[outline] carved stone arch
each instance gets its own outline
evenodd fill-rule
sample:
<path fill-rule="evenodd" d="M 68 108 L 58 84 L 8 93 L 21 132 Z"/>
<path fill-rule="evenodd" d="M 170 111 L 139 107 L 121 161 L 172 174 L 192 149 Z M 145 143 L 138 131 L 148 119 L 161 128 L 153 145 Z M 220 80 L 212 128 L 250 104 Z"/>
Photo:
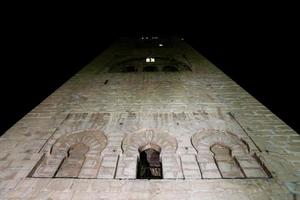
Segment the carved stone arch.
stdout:
<path fill-rule="evenodd" d="M 160 173 L 159 177 L 161 178 L 172 179 L 183 178 L 183 174 L 181 169 L 180 160 L 178 156 L 176 155 L 176 151 L 178 146 L 177 141 L 175 137 L 165 132 L 159 130 L 153 129 L 143 129 L 133 133 L 130 133 L 123 139 L 122 146 L 123 153 L 120 157 L 117 170 L 116 177 L 119 178 L 133 179 L 137 178 L 137 168 L 141 152 L 146 149 L 151 149 L 159 152 L 160 158 L 162 165 L 162 169 L 163 175 Z"/>
<path fill-rule="evenodd" d="M 124 139 L 122 143 L 122 149 L 125 155 L 131 156 L 140 154 L 139 153 L 139 148 L 149 144 L 153 144 L 158 145 L 161 149 L 161 154 L 171 153 L 175 153 L 177 149 L 177 142 L 176 138 L 167 133 L 158 130 L 150 129 L 144 129 L 131 134 L 128 134 Z"/>
<path fill-rule="evenodd" d="M 203 129 L 192 136 L 191 140 L 194 147 L 198 152 L 197 156 L 197 160 L 201 170 L 203 178 L 238 178 L 269 177 L 268 172 L 258 159 L 258 158 L 250 154 L 249 146 L 243 139 L 232 133 L 228 131 L 221 130 L 215 129 Z M 210 166 L 209 168 L 206 166 Z"/>
<path fill-rule="evenodd" d="M 230 148 L 233 156 L 238 155 L 243 155 L 249 153 L 249 148 L 247 144 L 241 139 L 237 136 L 234 134 L 227 131 L 217 130 L 218 129 L 213 129 L 205 130 L 205 129 L 197 133 L 192 136 L 192 143 L 194 147 L 197 151 L 199 153 L 207 153 L 211 152 L 210 149 L 213 145 L 218 144 Z"/>
<path fill-rule="evenodd" d="M 107 138 L 102 132 L 95 130 L 86 130 L 84 131 L 77 132 L 60 137 L 56 141 L 52 146 L 51 150 L 45 157 L 37 167 L 33 174 L 33 177 L 62 177 L 85 178 L 96 178 L 100 164 L 100 157 L 101 153 L 106 146 L 107 142 Z"/>
<path fill-rule="evenodd" d="M 96 130 L 85 130 L 87 131 L 82 131 L 64 136 L 60 137 L 54 144 L 51 149 L 50 155 L 55 155 L 67 153 L 68 149 L 73 145 L 80 143 L 84 144 L 89 147 L 89 151 L 88 151 L 87 155 L 92 153 L 93 154 L 100 154 L 106 146 L 107 144 L 107 139 L 105 135 L 101 132 Z"/>

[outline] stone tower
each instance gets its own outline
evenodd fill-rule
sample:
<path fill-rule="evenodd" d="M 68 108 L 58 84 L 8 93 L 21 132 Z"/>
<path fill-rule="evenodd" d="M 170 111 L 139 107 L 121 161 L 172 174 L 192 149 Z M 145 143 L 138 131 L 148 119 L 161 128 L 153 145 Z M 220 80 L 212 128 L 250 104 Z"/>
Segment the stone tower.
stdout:
<path fill-rule="evenodd" d="M 13 126 L 0 139 L 0 199 L 144 199 L 229 199 L 255 199 L 300 199 L 300 136 L 277 117 L 187 44 L 180 38 L 141 37 L 133 39 L 122 38 L 100 55 Z"/>

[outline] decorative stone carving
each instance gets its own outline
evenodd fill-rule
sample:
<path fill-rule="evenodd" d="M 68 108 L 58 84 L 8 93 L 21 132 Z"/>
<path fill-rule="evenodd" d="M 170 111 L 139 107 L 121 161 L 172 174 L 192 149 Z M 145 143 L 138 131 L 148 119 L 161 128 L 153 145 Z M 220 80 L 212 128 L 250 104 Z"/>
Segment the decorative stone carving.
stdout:
<path fill-rule="evenodd" d="M 242 178 L 245 176 L 244 175 L 241 170 L 236 161 L 232 156 L 231 154 L 231 150 L 228 148 L 224 146 L 216 144 L 211 147 L 211 150 L 214 154 L 214 159 L 220 172 L 222 177 L 225 178 Z"/>
<path fill-rule="evenodd" d="M 182 170 L 180 164 L 180 160 L 176 154 L 177 146 L 177 142 L 176 138 L 167 133 L 158 130 L 152 129 L 144 129 L 137 132 L 127 135 L 124 139 L 122 143 L 123 154 L 120 158 L 118 165 L 117 174 L 117 178 L 136 179 L 136 173 L 137 159 L 139 154 L 139 150 L 146 146 L 158 146 L 161 151 L 160 151 L 163 169 L 163 178 L 174 179 L 179 178 L 183 178 Z M 135 171 L 132 171 L 134 167 Z"/>
<path fill-rule="evenodd" d="M 233 156 L 238 155 L 243 155 L 247 153 L 249 153 L 248 145 L 245 143 L 234 134 L 229 132 L 222 131 L 222 130 L 209 129 L 205 130 L 205 129 L 192 136 L 192 143 L 196 150 L 197 150 L 198 154 L 206 153 L 210 152 L 211 155 L 210 147 L 211 147 L 216 144 L 219 144 L 227 147 L 231 149 L 232 153 Z"/>
<path fill-rule="evenodd" d="M 87 129 L 89 133 L 90 132 L 103 132 L 108 123 L 110 118 L 110 114 L 108 113 L 69 113 L 65 118 L 63 122 L 51 137 L 50 137 L 42 151 L 42 152 L 47 153 L 54 146 L 57 141 L 61 140 L 75 133 L 86 132 Z M 72 138 L 71 136 L 70 139 Z"/>
<path fill-rule="evenodd" d="M 148 144 L 153 144 L 158 145 L 161 149 L 161 154 L 175 153 L 177 148 L 177 143 L 176 138 L 172 136 L 167 133 L 152 129 L 148 129 L 144 130 L 141 130 L 137 132 L 130 134 L 127 135 L 124 139 L 122 143 L 122 148 L 125 155 L 129 156 L 138 155 L 139 153 L 139 148 L 144 146 Z"/>
<path fill-rule="evenodd" d="M 102 133 L 98 131 L 84 131 L 80 132 L 67 135 L 62 137 L 57 140 L 40 164 L 36 169 L 32 177 L 68 177 L 91 178 L 96 178 L 100 165 L 100 155 L 102 151 L 105 147 L 107 143 L 106 136 Z"/>
<path fill-rule="evenodd" d="M 192 136 L 192 143 L 198 153 L 197 155 L 197 159 L 203 178 L 252 178 L 256 177 L 263 178 L 269 177 L 269 173 L 265 167 L 262 164 L 256 155 L 251 155 L 249 147 L 247 143 L 237 136 L 235 134 L 225 131 L 213 129 L 206 129 L 208 130 L 203 130 L 197 133 Z"/>

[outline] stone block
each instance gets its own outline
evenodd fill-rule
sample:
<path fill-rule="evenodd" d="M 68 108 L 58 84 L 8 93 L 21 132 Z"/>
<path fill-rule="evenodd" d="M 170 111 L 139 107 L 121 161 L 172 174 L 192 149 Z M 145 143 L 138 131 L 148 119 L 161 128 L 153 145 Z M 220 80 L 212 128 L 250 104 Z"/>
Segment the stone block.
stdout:
<path fill-rule="evenodd" d="M 260 168 L 260 164 L 254 159 L 250 159 L 252 160 L 239 160 L 239 163 L 242 168 Z"/>
<path fill-rule="evenodd" d="M 44 154 L 36 164 L 36 168 L 34 172 L 33 173 L 32 177 L 53 177 L 58 168 L 62 162 L 64 158 L 65 157 L 59 156 L 53 156 Z"/>
<path fill-rule="evenodd" d="M 119 160 L 117 168 L 116 178 L 119 179 L 134 179 L 136 178 L 137 170 L 137 157 L 133 156 L 134 157 L 128 157 L 124 155 L 119 157 Z"/>
<path fill-rule="evenodd" d="M 195 155 L 182 155 L 181 158 L 182 168 L 185 180 L 186 179 L 201 179 L 201 176 L 200 169 L 197 162 Z"/>
<path fill-rule="evenodd" d="M 57 179 L 51 179 L 48 185 L 43 189 L 46 191 L 55 191 L 66 192 L 71 190 L 71 187 L 73 183 L 74 179 L 70 179 L 61 178 Z"/>
<path fill-rule="evenodd" d="M 183 175 L 180 163 L 180 159 L 175 155 L 163 155 L 162 158 L 163 177 L 165 179 L 182 179 L 183 177 Z"/>
<path fill-rule="evenodd" d="M 266 178 L 268 177 L 266 173 L 261 169 L 259 168 L 244 168 L 243 170 L 246 176 L 246 177 L 251 178 Z"/>
<path fill-rule="evenodd" d="M 117 155 L 112 154 L 110 155 L 104 155 L 102 159 L 101 164 L 97 178 L 115 178 L 116 169 L 118 164 L 118 160 L 119 156 Z"/>
<path fill-rule="evenodd" d="M 210 163 L 199 163 L 199 164 L 201 171 L 214 170 L 218 170 L 218 168 L 215 163 L 216 162 L 212 162 Z"/>
<path fill-rule="evenodd" d="M 206 179 L 207 177 L 207 179 L 214 178 L 221 178 L 220 172 L 217 170 L 204 170 L 200 171 L 202 172 L 202 177 Z"/>

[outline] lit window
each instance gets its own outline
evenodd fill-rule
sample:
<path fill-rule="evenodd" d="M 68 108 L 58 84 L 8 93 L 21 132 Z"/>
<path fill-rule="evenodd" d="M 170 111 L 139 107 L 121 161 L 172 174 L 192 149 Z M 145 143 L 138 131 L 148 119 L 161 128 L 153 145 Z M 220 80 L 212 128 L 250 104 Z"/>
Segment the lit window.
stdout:
<path fill-rule="evenodd" d="M 146 60 L 147 64 L 149 62 L 155 62 L 155 58 L 151 57 L 147 57 Z"/>
<path fill-rule="evenodd" d="M 158 46 L 160 47 L 164 46 L 164 45 L 160 43 Z"/>

